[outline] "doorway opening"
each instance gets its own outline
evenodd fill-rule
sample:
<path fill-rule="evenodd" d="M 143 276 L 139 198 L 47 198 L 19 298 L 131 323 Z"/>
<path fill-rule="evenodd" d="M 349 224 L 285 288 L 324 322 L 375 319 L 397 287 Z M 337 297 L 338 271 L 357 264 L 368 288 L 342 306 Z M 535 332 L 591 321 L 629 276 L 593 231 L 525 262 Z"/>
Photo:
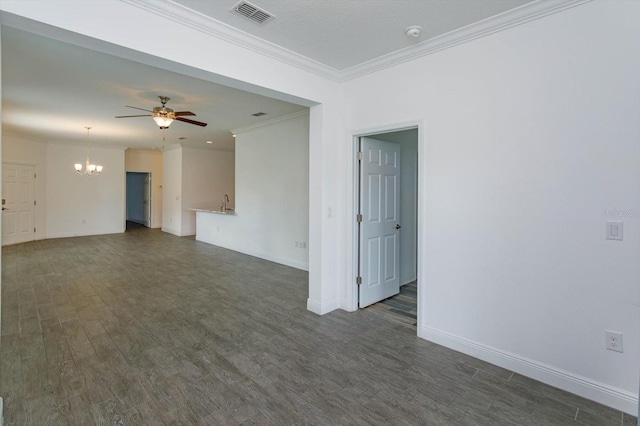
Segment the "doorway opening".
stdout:
<path fill-rule="evenodd" d="M 143 172 L 126 172 L 126 230 L 143 227 L 151 228 L 151 173 Z"/>
<path fill-rule="evenodd" d="M 356 220 L 354 236 L 357 308 L 368 308 L 386 317 L 410 326 L 417 326 L 418 304 L 417 300 L 418 288 L 418 152 L 419 130 L 417 126 L 377 132 L 356 137 L 355 198 Z"/>

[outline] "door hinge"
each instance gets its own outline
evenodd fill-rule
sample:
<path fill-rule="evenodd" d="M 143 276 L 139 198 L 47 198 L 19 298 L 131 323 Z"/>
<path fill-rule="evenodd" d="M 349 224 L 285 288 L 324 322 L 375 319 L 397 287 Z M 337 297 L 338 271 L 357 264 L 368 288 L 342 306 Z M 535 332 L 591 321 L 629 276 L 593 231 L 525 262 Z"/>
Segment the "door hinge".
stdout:
<path fill-rule="evenodd" d="M 37 176 L 36 172 L 35 174 L 34 172 L 34 178 L 38 177 Z"/>
<path fill-rule="evenodd" d="M 363 277 L 360 276 L 356 277 L 356 283 L 357 285 L 361 285 L 362 283 L 362 278 Z"/>
<path fill-rule="evenodd" d="M 358 223 L 361 223 L 363 219 L 363 218 L 362 214 L 357 214 L 356 219 Z"/>
<path fill-rule="evenodd" d="M 363 159 L 363 152 L 359 151 L 358 153 L 357 151 L 357 160 L 359 160 L 359 161 Z"/>
<path fill-rule="evenodd" d="M 36 232 L 36 228 L 34 226 L 34 234 Z"/>
<path fill-rule="evenodd" d="M 34 200 L 34 207 L 36 204 L 36 200 Z"/>

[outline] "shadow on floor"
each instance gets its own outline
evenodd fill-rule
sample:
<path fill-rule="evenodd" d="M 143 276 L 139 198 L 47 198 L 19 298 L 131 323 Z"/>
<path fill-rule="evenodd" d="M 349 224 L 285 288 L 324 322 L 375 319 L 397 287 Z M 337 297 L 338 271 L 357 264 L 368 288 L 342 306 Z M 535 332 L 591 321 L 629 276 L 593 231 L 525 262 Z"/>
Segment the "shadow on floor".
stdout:
<path fill-rule="evenodd" d="M 133 231 L 137 230 L 150 229 L 143 225 L 142 224 L 126 220 L 126 231 Z"/>
<path fill-rule="evenodd" d="M 366 309 L 394 321 L 413 327 L 417 327 L 417 280 L 400 287 L 400 293 L 368 307 Z"/>

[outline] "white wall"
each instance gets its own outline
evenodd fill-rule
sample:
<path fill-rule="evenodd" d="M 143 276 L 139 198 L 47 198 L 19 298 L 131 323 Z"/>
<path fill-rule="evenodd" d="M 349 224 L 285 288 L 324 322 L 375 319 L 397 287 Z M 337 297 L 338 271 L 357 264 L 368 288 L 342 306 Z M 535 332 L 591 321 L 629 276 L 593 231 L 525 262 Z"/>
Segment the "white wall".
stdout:
<path fill-rule="evenodd" d="M 161 230 L 180 236 L 196 235 L 196 217 L 195 212 L 188 209 L 195 208 L 203 208 L 210 209 L 219 208 L 224 194 L 228 194 L 230 199 L 229 207 L 234 206 L 234 186 L 235 154 L 231 152 L 204 148 L 193 148 L 177 146 L 164 151 L 163 169 L 164 177 L 163 221 Z"/>
<path fill-rule="evenodd" d="M 78 175 L 73 168 L 74 163 L 82 162 L 86 156 L 86 147 L 79 145 L 70 145 L 55 143 L 47 143 L 46 192 L 46 238 L 53 238 L 125 232 L 125 193 L 124 148 L 103 148 L 91 146 L 91 161 L 103 165 L 104 169 L 100 175 L 92 176 Z"/>
<path fill-rule="evenodd" d="M 91 147 L 91 157 L 93 161 L 104 166 L 103 174 L 96 176 L 78 176 L 72 165 L 84 161 L 86 154 L 86 146 L 39 142 L 9 133 L 3 137 L 2 153 L 5 162 L 10 162 L 35 165 L 37 173 L 36 214 L 36 239 L 64 237 L 124 232 L 125 201 L 124 156 L 122 148 L 111 148 Z"/>
<path fill-rule="evenodd" d="M 172 149 L 166 149 L 163 153 L 163 183 L 162 214 L 162 231 L 181 236 L 182 232 L 182 151 L 181 147 L 177 147 Z"/>
<path fill-rule="evenodd" d="M 344 86 L 349 106 L 348 121 L 350 130 L 415 120 L 424 122 L 420 144 L 422 206 L 421 263 L 419 335 L 635 414 L 638 386 L 640 279 L 638 264 L 640 249 L 640 131 L 639 127 L 640 59 L 640 2 L 592 2 L 355 80 Z M 612 220 L 624 221 L 624 241 L 605 241 L 605 211 L 630 211 Z M 625 353 L 619 354 L 604 349 L 604 330 L 623 332 Z"/>
<path fill-rule="evenodd" d="M 46 147 L 46 143 L 41 142 L 18 136 L 11 133 L 3 132 L 2 145 L 2 156 L 3 162 L 33 165 L 35 165 L 37 177 L 36 180 L 36 233 L 35 238 L 37 240 L 46 238 L 46 184 L 47 180 Z"/>
<path fill-rule="evenodd" d="M 235 130 L 236 137 L 236 216 L 199 213 L 197 239 L 206 242 L 306 270 L 309 264 L 308 250 L 309 214 L 309 117 L 307 112 L 300 114 L 295 114 L 285 119 L 246 129 Z M 307 243 L 307 247 L 296 246 L 296 242 Z"/>
<path fill-rule="evenodd" d="M 162 219 L 163 193 L 162 189 L 163 181 L 163 160 L 161 151 L 131 149 L 125 150 L 125 170 L 128 172 L 138 172 L 151 173 L 152 180 L 151 191 L 151 228 L 160 228 L 162 225 Z"/>
<path fill-rule="evenodd" d="M 235 191 L 235 156 L 234 152 L 216 150 L 205 148 L 201 149 L 182 147 L 182 235 L 196 235 L 196 221 L 195 212 L 187 209 L 192 208 L 207 208 L 212 209 L 219 208 L 223 201 L 223 197 L 226 193 L 230 199 L 229 207 L 234 207 Z"/>
<path fill-rule="evenodd" d="M 313 190 L 309 194 L 309 295 L 306 307 L 320 315 L 339 307 L 338 289 L 345 285 L 346 272 L 345 261 L 347 254 L 342 237 L 347 224 L 343 183 L 346 176 L 343 166 L 348 159 L 340 149 L 343 140 L 345 100 L 338 83 L 315 72 L 318 64 L 310 62 L 300 67 L 290 66 L 289 53 L 268 47 L 264 53 L 259 53 L 243 44 L 216 37 L 212 32 L 200 31 L 201 23 L 194 25 L 184 25 L 168 16 L 126 2 L 69 2 L 49 1 L 1 2 L 0 9 L 11 14 L 12 25 L 58 39 L 64 39 L 95 50 L 99 50 L 196 77 L 284 100 L 296 102 L 310 107 L 309 137 L 310 155 L 314 160 L 310 165 L 309 184 Z M 156 40 L 166 34 L 171 34 L 171 38 L 160 45 Z M 202 50 L 215 51 L 217 55 L 202 55 Z M 168 226 L 168 219 L 163 216 L 163 230 Z M 108 26 L 106 22 L 118 22 L 118 26 Z M 164 206 L 168 195 L 165 189 Z M 31 25 L 30 20 L 35 21 L 37 26 Z M 161 7 L 173 7 L 162 3 Z"/>
<path fill-rule="evenodd" d="M 421 266 L 428 287 L 421 293 L 420 335 L 494 359 L 552 380 L 557 371 L 564 387 L 578 386 L 582 392 L 593 383 L 599 396 L 615 394 L 613 403 L 637 401 L 638 315 L 638 271 L 629 266 L 635 263 L 637 219 L 625 217 L 625 242 L 604 242 L 602 209 L 638 208 L 637 79 L 638 2 L 592 2 L 447 50 L 353 80 L 344 85 L 249 49 L 125 2 L 1 2 L 0 9 L 50 25 L 39 25 L 38 30 L 48 34 L 55 27 L 68 29 L 63 35 L 78 43 L 223 83 L 277 97 L 299 99 L 310 108 L 309 231 L 309 309 L 320 314 L 347 305 L 343 299 L 354 278 L 350 273 L 352 212 L 350 188 L 353 132 L 359 129 L 423 120 L 420 141 L 424 196 L 420 221 L 426 224 L 418 240 L 423 249 Z M 635 336 L 622 355 L 602 352 L 604 326 Z M 157 43 L 158 35 L 171 33 L 170 45 Z M 203 46 L 218 55 L 201 55 Z M 587 377 L 576 385 L 571 377 Z M 346 132 L 345 105 L 349 111 Z M 551 370 L 539 370 L 545 362 Z"/>

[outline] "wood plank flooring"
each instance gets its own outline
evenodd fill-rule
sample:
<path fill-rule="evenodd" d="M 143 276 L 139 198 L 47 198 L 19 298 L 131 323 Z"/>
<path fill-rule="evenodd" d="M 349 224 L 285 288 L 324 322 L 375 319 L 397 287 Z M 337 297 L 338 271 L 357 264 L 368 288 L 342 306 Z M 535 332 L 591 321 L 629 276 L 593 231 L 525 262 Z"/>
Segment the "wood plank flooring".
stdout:
<path fill-rule="evenodd" d="M 367 307 L 366 310 L 388 319 L 411 327 L 415 330 L 417 326 L 417 282 L 413 281 L 400 287 L 400 293 L 396 295 Z"/>
<path fill-rule="evenodd" d="M 185 238 L 180 238 L 154 230 L 142 229 L 122 234 L 38 241 L 2 249 L 2 334 L 0 346 L 0 395 L 4 396 L 5 425 L 158 425 L 189 424 L 212 425 L 240 424 L 467 425 L 635 425 L 635 418 L 418 338 L 414 329 L 394 322 L 365 309 L 351 314 L 340 310 L 321 317 L 306 311 L 308 273 Z"/>

